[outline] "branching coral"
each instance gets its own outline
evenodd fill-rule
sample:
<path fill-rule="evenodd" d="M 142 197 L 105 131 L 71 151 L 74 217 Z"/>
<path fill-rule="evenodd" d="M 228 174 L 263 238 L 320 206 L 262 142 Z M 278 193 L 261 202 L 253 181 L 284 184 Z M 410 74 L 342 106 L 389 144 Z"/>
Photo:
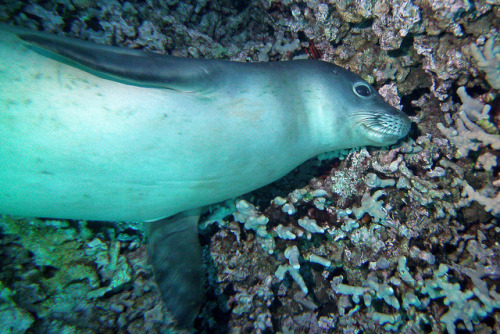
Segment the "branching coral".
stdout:
<path fill-rule="evenodd" d="M 375 222 L 382 220 L 387 216 L 387 212 L 383 209 L 383 201 L 377 199 L 385 194 L 382 190 L 377 190 L 372 196 L 368 191 L 364 194 L 361 202 L 362 206 L 358 208 L 357 207 L 353 208 L 353 212 L 358 220 L 366 213 L 372 216 Z"/>
<path fill-rule="evenodd" d="M 463 104 L 460 108 L 458 115 L 459 117 L 456 121 L 456 129 L 451 128 L 447 128 L 441 123 L 437 124 L 438 129 L 452 142 L 457 149 L 455 157 L 458 158 L 467 156 L 470 151 L 477 151 L 481 145 L 489 145 L 494 149 L 500 149 L 500 136 L 486 132 L 481 126 L 473 122 L 470 118 L 481 120 L 485 120 L 490 109 L 486 106 L 481 108 L 481 104 L 467 95 L 464 89 L 459 89 L 458 91 L 459 95 L 462 99 Z"/>
<path fill-rule="evenodd" d="M 484 210 L 494 215 L 499 216 L 500 214 L 500 190 L 495 197 L 489 197 L 485 196 L 480 193 L 475 191 L 471 186 L 467 184 L 464 188 L 462 194 L 467 197 L 463 203 L 470 203 L 471 201 L 475 201 L 484 206 Z"/>
<path fill-rule="evenodd" d="M 463 111 L 467 114 L 468 118 L 474 122 L 483 119 L 488 119 L 490 110 L 491 110 L 491 106 L 485 104 L 473 98 L 467 94 L 465 87 L 460 87 L 457 89 L 457 93 L 461 100 L 463 104 L 459 107 L 459 111 Z"/>
<path fill-rule="evenodd" d="M 472 54 L 478 65 L 479 69 L 486 73 L 486 79 L 491 86 L 496 89 L 500 89 L 500 45 L 495 43 L 495 37 L 490 37 L 484 45 L 484 49 L 483 53 L 476 44 L 472 44 L 471 47 Z"/>
<path fill-rule="evenodd" d="M 236 210 L 233 214 L 234 218 L 238 221 L 245 224 L 246 229 L 255 231 L 259 242 L 266 251 L 271 254 L 274 252 L 274 246 L 275 248 L 274 240 L 271 236 L 266 229 L 266 225 L 269 220 L 266 216 L 258 212 L 256 208 L 251 204 L 244 200 L 241 200 L 236 203 Z"/>
<path fill-rule="evenodd" d="M 357 153 L 339 152 L 327 155 L 330 163 L 308 186 L 291 192 L 286 198 L 277 197 L 269 208 L 258 198 L 262 213 L 248 203 L 240 203 L 234 215 L 249 231 L 236 222 L 223 222 L 235 209 L 225 209 L 209 215 L 221 228 L 210 240 L 211 259 L 217 268 L 209 268 L 216 294 L 210 294 L 203 322 L 218 323 L 231 331 L 254 332 L 379 332 L 384 330 L 405 333 L 433 332 L 473 330 L 477 332 L 494 332 L 500 330 L 498 311 L 500 297 L 491 283 L 499 277 L 495 217 L 481 211 L 476 202 L 494 216 L 500 213 L 498 187 L 491 183 L 498 144 L 498 131 L 490 118 L 495 116 L 483 100 L 470 97 L 462 87 L 457 91 L 463 103 L 453 120 L 439 126 L 448 140 L 427 130 L 435 126 L 435 103 L 440 103 L 446 113 L 454 108 L 449 95 L 452 86 L 480 86 L 481 78 L 470 79 L 481 70 L 492 87 L 500 88 L 498 35 L 495 43 L 494 15 L 498 15 L 499 0 L 473 1 L 453 0 L 396 2 L 357 0 L 333 1 L 265 1 L 245 9 L 234 10 L 223 5 L 211 6 L 208 1 L 188 2 L 171 1 L 159 2 L 153 11 L 149 2 L 138 4 L 113 0 L 109 6 L 91 6 L 95 1 L 50 0 L 23 9 L 10 2 L 0 5 L 0 19 L 58 32 L 68 12 L 79 19 L 64 21 L 69 33 L 103 43 L 173 52 L 177 55 L 210 58 L 224 57 L 239 61 L 274 60 L 285 57 L 303 57 L 302 48 L 314 42 L 325 58 L 364 76 L 375 76 L 386 98 L 418 97 L 419 107 L 426 110 L 417 117 L 418 129 L 429 137 L 418 141 L 411 148 L 397 147 L 380 154 L 374 149 L 363 149 Z M 156 302 L 151 296 L 142 296 L 141 289 L 148 290 L 146 270 L 129 282 L 130 274 L 121 257 L 126 256 L 131 268 L 142 267 L 130 259 L 130 252 L 123 243 L 109 242 L 91 234 L 73 251 L 83 253 L 69 273 L 55 272 L 48 281 L 54 281 L 64 274 L 70 278 L 86 264 L 91 264 L 91 274 L 80 272 L 77 281 L 83 291 L 92 290 L 102 296 L 97 308 L 79 301 L 79 309 L 103 310 L 91 319 L 104 319 L 108 324 L 105 330 L 156 333 L 137 326 L 140 315 L 148 307 L 134 305 Z M 6 303 L 8 313 L 0 306 L 0 318 L 16 317 L 18 330 L 33 323 L 39 328 L 45 328 L 44 316 L 37 307 L 49 304 L 35 299 L 40 293 L 31 291 L 26 279 L 16 273 L 15 280 L 4 280 L 0 295 L 8 290 L 21 295 L 28 290 L 31 316 L 22 319 L 22 303 Z M 53 260 L 59 251 L 46 252 L 46 247 L 33 248 L 34 243 L 12 243 L 10 233 L 3 241 L 15 256 L 10 267 L 2 266 L 4 275 L 22 271 L 18 261 L 24 260 L 18 244 L 32 251 L 32 262 L 52 270 L 61 266 Z M 133 292 L 116 293 L 114 286 L 120 272 L 133 287 Z M 58 309 L 69 306 L 74 284 L 65 285 L 65 296 L 52 306 Z M 479 150 L 477 161 L 464 159 L 454 162 L 448 160 L 455 152 L 448 141 L 458 149 L 457 158 Z M 163 311 L 158 306 L 144 313 L 144 317 L 163 317 Z M 477 41 L 471 48 L 477 69 L 471 68 L 465 46 Z M 207 316 L 214 305 L 213 295 L 221 296 L 216 317 Z M 72 259 L 66 241 L 58 246 Z M 401 80 L 411 69 L 411 80 Z M 425 88 L 431 92 L 417 97 Z M 113 313 L 118 313 L 120 318 L 114 322 Z M 341 270 L 343 277 L 331 275 Z M 466 220 L 467 211 L 475 217 Z M 105 303 L 114 303 L 108 311 Z M 100 323 L 94 320 L 84 325 Z"/>

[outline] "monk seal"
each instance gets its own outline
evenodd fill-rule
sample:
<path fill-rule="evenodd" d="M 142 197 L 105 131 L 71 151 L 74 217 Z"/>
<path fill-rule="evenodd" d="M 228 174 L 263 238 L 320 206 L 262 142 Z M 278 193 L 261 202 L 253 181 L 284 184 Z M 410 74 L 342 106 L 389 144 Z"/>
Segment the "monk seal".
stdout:
<path fill-rule="evenodd" d="M 149 225 L 149 253 L 164 300 L 181 325 L 189 328 L 196 316 L 202 293 L 203 274 L 196 225 L 202 207 L 254 190 L 279 178 L 309 158 L 324 152 L 368 145 L 379 146 L 390 145 L 407 135 L 410 125 L 409 117 L 386 103 L 373 87 L 351 72 L 326 62 L 309 60 L 263 63 L 238 63 L 226 61 L 178 58 L 135 50 L 129 50 L 23 30 L 3 27 L 0 36 L 0 181 L 0 213 L 10 215 L 105 221 L 157 221 Z"/>

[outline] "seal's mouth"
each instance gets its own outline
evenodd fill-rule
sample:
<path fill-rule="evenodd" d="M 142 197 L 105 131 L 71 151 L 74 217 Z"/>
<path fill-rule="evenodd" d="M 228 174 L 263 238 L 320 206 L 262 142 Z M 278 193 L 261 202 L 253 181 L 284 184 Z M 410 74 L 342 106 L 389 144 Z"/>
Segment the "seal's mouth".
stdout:
<path fill-rule="evenodd" d="M 407 116 L 395 108 L 394 110 L 389 110 L 367 111 L 359 112 L 354 115 L 357 118 L 356 123 L 360 128 L 361 134 L 369 140 L 379 145 L 386 145 L 393 144 L 408 134 L 411 126 L 411 121 Z"/>

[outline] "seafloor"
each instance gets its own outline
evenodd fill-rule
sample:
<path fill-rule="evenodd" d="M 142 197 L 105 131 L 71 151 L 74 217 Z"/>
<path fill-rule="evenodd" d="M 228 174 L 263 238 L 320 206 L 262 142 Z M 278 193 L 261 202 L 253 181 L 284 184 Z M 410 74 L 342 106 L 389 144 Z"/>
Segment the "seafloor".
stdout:
<path fill-rule="evenodd" d="M 207 214 L 200 230 L 208 276 L 206 302 L 195 325 L 199 333 L 496 333 L 500 332 L 499 256 L 500 176 L 499 160 L 500 90 L 500 2 L 496 0 L 422 0 L 198 1 L 45 0 L 47 1 L 0 1 L 0 22 L 91 40 L 100 43 L 152 50 L 179 56 L 228 59 L 239 61 L 276 61 L 303 58 L 322 59 L 352 70 L 374 85 L 389 102 L 413 117 L 414 125 L 409 137 L 395 146 L 380 149 L 364 148 L 328 155 L 311 160 L 276 183 L 238 199 L 236 209 L 233 200 Z M 70 221 L 47 221 L 1 217 L 0 222 L 0 333 L 174 333 L 146 262 L 144 239 L 140 225 Z"/>

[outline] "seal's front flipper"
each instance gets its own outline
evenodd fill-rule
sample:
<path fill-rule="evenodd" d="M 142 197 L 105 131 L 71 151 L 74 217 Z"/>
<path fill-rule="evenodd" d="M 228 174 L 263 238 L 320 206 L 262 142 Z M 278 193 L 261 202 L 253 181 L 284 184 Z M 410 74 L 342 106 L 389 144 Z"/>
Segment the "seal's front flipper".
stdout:
<path fill-rule="evenodd" d="M 155 222 L 147 223 L 148 251 L 149 260 L 153 268 L 155 278 L 167 308 L 173 315 L 179 327 L 191 330 L 204 296 L 203 285 L 205 274 L 202 263 L 201 248 L 198 237 L 198 230 L 199 210 L 192 210 Z"/>
<path fill-rule="evenodd" d="M 217 84 L 219 80 L 216 60 L 192 59 L 163 55 L 141 50 L 120 48 L 112 46 L 99 45 L 86 41 L 65 37 L 57 36 L 39 32 L 31 32 L 24 30 L 16 31 L 19 38 L 33 47 L 35 51 L 86 71 L 98 76 L 128 84 L 150 87 L 169 89 L 184 92 L 201 92 Z"/>

